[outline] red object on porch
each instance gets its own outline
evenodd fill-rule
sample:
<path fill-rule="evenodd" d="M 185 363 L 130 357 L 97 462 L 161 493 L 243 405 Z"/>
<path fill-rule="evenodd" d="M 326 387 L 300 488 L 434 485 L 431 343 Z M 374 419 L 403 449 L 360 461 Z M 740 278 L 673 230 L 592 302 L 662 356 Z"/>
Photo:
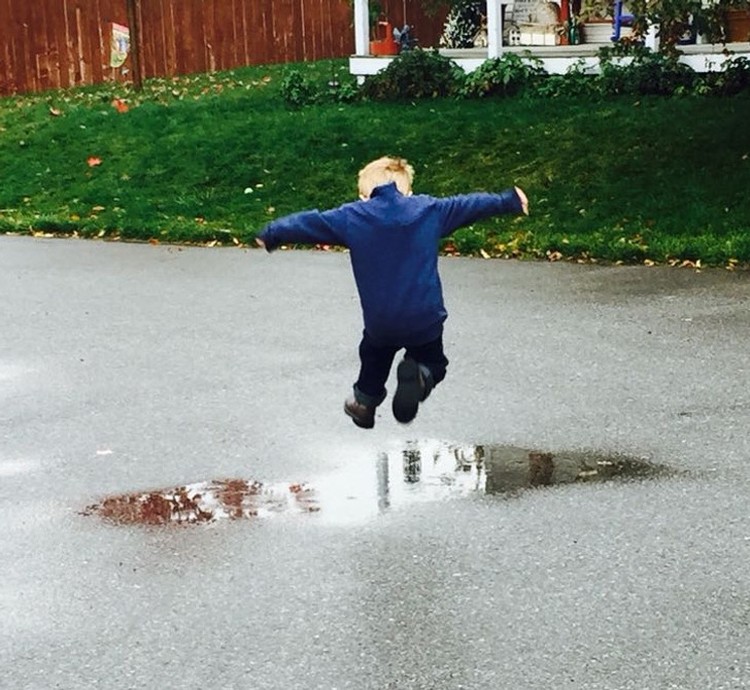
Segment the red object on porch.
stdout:
<path fill-rule="evenodd" d="M 370 51 L 371 55 L 379 56 L 388 55 L 397 55 L 399 51 L 399 46 L 393 36 L 393 27 L 386 19 L 377 21 L 378 28 L 383 30 L 381 37 L 370 42 Z"/>
<path fill-rule="evenodd" d="M 561 0 L 560 5 L 561 8 L 559 21 L 564 28 L 563 32 L 560 37 L 560 45 L 570 45 L 569 32 L 569 22 L 571 18 L 570 5 L 569 0 Z"/>

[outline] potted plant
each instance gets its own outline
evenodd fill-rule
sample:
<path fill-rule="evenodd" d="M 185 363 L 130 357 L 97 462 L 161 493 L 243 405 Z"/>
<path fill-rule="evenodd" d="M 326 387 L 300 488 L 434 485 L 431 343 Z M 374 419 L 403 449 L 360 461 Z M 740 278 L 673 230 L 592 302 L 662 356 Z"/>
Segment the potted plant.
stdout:
<path fill-rule="evenodd" d="M 644 4 L 643 11 L 649 25 L 656 27 L 656 35 L 658 39 L 661 52 L 674 55 L 678 53 L 678 46 L 687 43 L 695 43 L 697 32 L 704 33 L 705 21 L 705 12 L 703 0 L 653 0 Z"/>
<path fill-rule="evenodd" d="M 395 39 L 392 25 L 389 23 L 384 11 L 383 3 L 378 0 L 372 0 L 368 3 L 369 15 L 370 39 L 370 54 L 374 56 L 393 55 L 397 55 L 399 51 L 399 47 L 398 43 Z M 353 0 L 350 0 L 350 4 L 353 4 Z"/>
<path fill-rule="evenodd" d="M 583 0 L 577 17 L 581 41 L 585 43 L 606 44 L 611 44 L 613 15 L 613 0 Z"/>

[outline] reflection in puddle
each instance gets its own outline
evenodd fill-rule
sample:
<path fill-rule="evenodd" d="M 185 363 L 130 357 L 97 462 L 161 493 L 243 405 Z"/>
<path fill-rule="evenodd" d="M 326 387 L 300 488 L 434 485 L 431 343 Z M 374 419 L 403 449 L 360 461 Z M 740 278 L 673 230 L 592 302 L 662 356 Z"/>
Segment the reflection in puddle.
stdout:
<path fill-rule="evenodd" d="M 171 489 L 113 496 L 86 508 L 84 515 L 97 514 L 107 521 L 119 524 L 136 524 L 151 525 L 204 523 L 222 519 L 235 519 L 263 517 L 280 512 L 314 512 L 318 510 L 313 492 L 309 487 L 299 484 L 285 484 L 265 485 L 261 483 L 239 479 L 196 483 Z"/>
<path fill-rule="evenodd" d="M 87 508 L 84 514 L 96 514 L 109 521 L 121 524 L 194 524 L 226 519 L 262 518 L 287 513 L 319 513 L 317 519 L 338 523 L 358 522 L 413 503 L 441 501 L 473 495 L 492 494 L 514 495 L 525 489 L 577 482 L 636 479 L 670 475 L 673 471 L 640 459 L 578 452 L 551 453 L 497 445 L 464 445 L 433 441 L 415 441 L 379 454 L 373 464 L 371 457 L 352 457 L 343 469 L 308 484 L 268 484 L 240 479 L 196 483 L 163 491 L 154 491 L 110 497 Z"/>

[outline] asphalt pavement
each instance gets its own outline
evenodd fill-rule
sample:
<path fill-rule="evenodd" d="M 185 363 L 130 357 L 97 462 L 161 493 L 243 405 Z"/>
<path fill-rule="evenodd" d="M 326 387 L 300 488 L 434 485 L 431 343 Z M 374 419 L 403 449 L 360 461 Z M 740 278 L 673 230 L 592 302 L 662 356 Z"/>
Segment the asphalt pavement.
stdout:
<path fill-rule="evenodd" d="M 371 432 L 355 428 L 341 408 L 356 375 L 361 321 L 347 254 L 177 247 L 4 236 L 0 246 L 0 689 L 177 688 L 273 690 L 498 689 L 750 689 L 750 393 L 748 388 L 750 275 L 742 272 L 445 258 L 440 262 L 449 316 L 445 336 L 449 373 L 410 426 L 397 425 L 385 403 Z M 593 471 L 618 458 L 670 470 L 655 476 L 579 481 L 489 492 L 486 476 L 492 448 L 520 448 L 541 459 L 573 453 L 598 459 Z M 170 497 L 181 485 L 214 500 L 215 519 L 154 525 L 114 522 L 97 509 L 107 498 Z M 229 479 L 251 488 L 234 518 L 219 505 L 240 507 L 226 490 Z"/>

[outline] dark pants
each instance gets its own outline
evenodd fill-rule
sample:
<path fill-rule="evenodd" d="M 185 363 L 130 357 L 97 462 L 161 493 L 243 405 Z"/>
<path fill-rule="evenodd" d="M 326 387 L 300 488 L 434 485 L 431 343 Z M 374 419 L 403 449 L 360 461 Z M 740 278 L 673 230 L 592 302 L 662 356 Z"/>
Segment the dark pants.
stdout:
<path fill-rule="evenodd" d="M 380 404 L 386 396 L 385 384 L 388 378 L 395 354 L 403 347 L 395 346 L 379 346 L 372 342 L 365 331 L 359 347 L 361 366 L 359 377 L 354 387 L 357 400 L 363 404 L 374 407 Z M 429 371 L 430 387 L 436 385 L 444 379 L 449 361 L 443 351 L 442 335 L 436 339 L 420 346 L 407 346 L 405 355 L 413 359 L 420 365 Z"/>

